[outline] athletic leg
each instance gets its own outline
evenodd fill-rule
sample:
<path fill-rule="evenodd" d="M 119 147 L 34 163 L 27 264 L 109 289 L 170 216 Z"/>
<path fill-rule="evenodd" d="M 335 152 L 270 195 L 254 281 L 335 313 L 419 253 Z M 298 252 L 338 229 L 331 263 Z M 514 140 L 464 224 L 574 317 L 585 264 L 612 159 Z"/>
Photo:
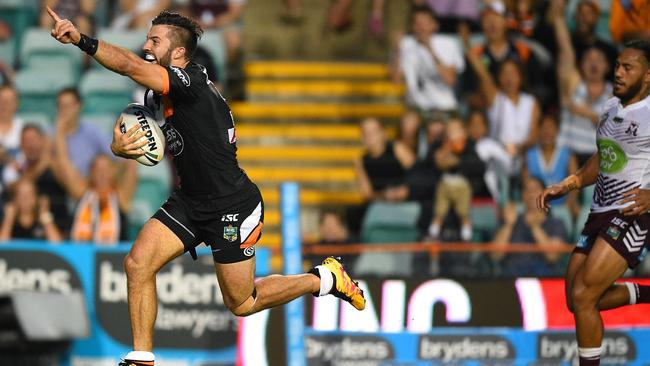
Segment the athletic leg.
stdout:
<path fill-rule="evenodd" d="M 304 274 L 288 276 L 272 275 L 254 282 L 255 262 L 254 257 L 244 261 L 235 263 L 215 263 L 217 276 L 225 304 L 236 316 L 246 316 L 265 309 L 286 303 L 300 296 L 320 291 L 320 281 L 318 277 L 312 274 Z"/>
<path fill-rule="evenodd" d="M 166 226 L 156 219 L 150 219 L 143 227 L 124 261 L 124 265 L 127 276 L 128 298 L 128 305 L 132 331 L 134 350 L 151 352 L 153 347 L 153 332 L 157 311 L 156 274 L 165 264 L 183 253 L 184 247 L 179 238 Z"/>
<path fill-rule="evenodd" d="M 576 325 L 576 333 L 582 359 L 584 349 L 595 351 L 601 347 L 603 335 L 603 324 L 598 305 L 602 297 L 614 282 L 623 275 L 628 266 L 627 261 L 608 243 L 599 236 L 595 242 L 593 247 L 583 264 L 577 271 L 571 284 L 570 296 Z M 581 364 L 589 364 L 583 362 L 581 358 Z"/>
<path fill-rule="evenodd" d="M 598 310 L 608 310 L 617 308 L 623 306 L 630 305 L 630 291 L 626 283 L 621 283 L 617 284 L 613 284 L 605 291 L 598 304 Z M 565 280 L 565 290 L 568 309 L 573 313 L 573 307 L 571 295 L 573 281 L 574 281 L 576 273 L 582 268 L 588 255 L 578 252 L 571 255 L 567 269 Z M 629 283 L 633 286 L 636 284 Z"/>

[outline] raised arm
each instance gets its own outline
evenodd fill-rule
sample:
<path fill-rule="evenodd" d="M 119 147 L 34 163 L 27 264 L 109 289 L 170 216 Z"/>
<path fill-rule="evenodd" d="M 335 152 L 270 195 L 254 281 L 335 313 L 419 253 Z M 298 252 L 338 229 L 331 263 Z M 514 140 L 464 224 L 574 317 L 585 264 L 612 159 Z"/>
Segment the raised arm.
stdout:
<path fill-rule="evenodd" d="M 560 95 L 564 103 L 568 103 L 573 90 L 580 81 L 580 75 L 575 62 L 575 53 L 572 45 L 568 28 L 566 22 L 563 0 L 552 0 L 549 10 L 549 18 L 552 19 L 554 29 L 558 48 L 557 69 L 560 89 Z"/>
<path fill-rule="evenodd" d="M 166 70 L 161 66 L 147 62 L 131 51 L 115 46 L 100 40 L 94 40 L 80 33 L 70 20 L 66 19 L 61 19 L 49 6 L 46 9 L 55 22 L 54 28 L 51 33 L 53 37 L 63 44 L 72 43 L 93 57 L 103 66 L 112 71 L 129 77 L 139 84 L 160 94 L 167 93 L 168 83 Z"/>
<path fill-rule="evenodd" d="M 53 171 L 58 181 L 62 183 L 67 192 L 73 199 L 78 200 L 81 198 L 88 187 L 88 181 L 74 166 L 69 157 L 65 134 L 61 128 L 56 128 L 54 146 L 54 152 Z M 57 127 L 61 125 L 61 122 L 57 122 Z"/>
<path fill-rule="evenodd" d="M 497 95 L 498 89 L 489 71 L 481 61 L 479 56 L 472 50 L 469 40 L 469 28 L 466 24 L 459 27 L 459 33 L 463 42 L 466 57 L 470 66 L 479 78 L 481 90 L 486 99 L 488 106 L 492 105 Z"/>

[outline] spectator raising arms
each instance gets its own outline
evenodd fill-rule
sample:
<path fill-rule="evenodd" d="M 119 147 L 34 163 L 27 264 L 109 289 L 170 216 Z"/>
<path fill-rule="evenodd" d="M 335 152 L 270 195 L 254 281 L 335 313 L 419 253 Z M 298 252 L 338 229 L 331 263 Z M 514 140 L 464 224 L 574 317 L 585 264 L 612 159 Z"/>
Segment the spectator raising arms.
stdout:
<path fill-rule="evenodd" d="M 494 80 L 478 55 L 470 50 L 469 37 L 469 30 L 465 27 L 461 27 L 461 36 L 465 46 L 467 59 L 480 81 L 481 91 L 487 103 L 488 109 L 488 117 L 490 125 L 490 136 L 504 144 L 512 157 L 521 153 L 527 148 L 535 144 L 537 137 L 537 126 L 534 122 L 539 120 L 540 108 L 534 96 L 523 91 L 524 74 L 521 65 L 512 59 L 507 58 L 499 63 L 497 75 L 498 85 Z"/>
<path fill-rule="evenodd" d="M 490 75 L 495 79 L 501 78 L 503 64 L 509 60 L 521 66 L 520 76 L 529 81 L 531 89 L 538 98 L 548 99 L 551 89 L 551 80 L 546 78 L 547 70 L 529 45 L 521 39 L 517 39 L 508 35 L 505 4 L 500 0 L 493 0 L 486 3 L 481 14 L 481 22 L 482 30 L 485 35 L 485 43 L 472 48 L 472 54 L 476 56 L 487 69 Z M 473 100 L 471 101 L 472 107 L 479 107 L 481 103 L 473 93 L 478 83 L 482 82 L 482 78 L 475 69 L 471 67 L 466 74 L 467 79 L 463 88 L 465 92 L 469 92 Z M 466 24 L 461 24 L 458 29 L 467 29 Z"/>
<path fill-rule="evenodd" d="M 610 65 L 608 65 L 607 56 L 601 47 L 592 46 L 583 50 L 578 69 L 575 62 L 574 49 L 571 44 L 564 14 L 564 9 L 558 1 L 554 1 L 549 11 L 552 16 L 559 51 L 557 67 L 562 111 L 562 119 L 559 138 L 559 144 L 567 146 L 577 157 L 579 166 L 583 165 L 596 151 L 596 129 L 599 122 L 599 114 L 612 94 L 613 88 L 612 84 L 607 81 Z"/>
<path fill-rule="evenodd" d="M 64 184 L 69 195 L 78 202 L 71 231 L 71 240 L 76 241 L 91 241 L 100 245 L 115 244 L 120 240 L 125 240 L 127 223 L 126 218 L 137 183 L 137 163 L 133 160 L 124 161 L 124 171 L 118 181 L 115 164 L 108 155 L 98 154 L 92 159 L 89 176 L 85 178 L 76 168 L 68 156 L 68 150 L 66 145 L 65 132 L 58 124 L 55 135 L 55 153 L 57 168 L 64 178 Z M 114 134 L 120 136 L 119 124 L 116 122 Z"/>
<path fill-rule="evenodd" d="M 39 197 L 35 184 L 30 179 L 21 179 L 12 186 L 11 195 L 11 202 L 5 205 L 4 212 L 4 217 L 0 231 L 0 240 L 5 241 L 12 239 L 29 239 L 46 240 L 49 242 L 57 242 L 62 240 L 62 236 L 59 230 L 55 224 L 53 215 L 49 209 L 49 200 L 45 197 Z"/>
<path fill-rule="evenodd" d="M 421 112 L 444 111 L 455 111 L 459 106 L 453 90 L 456 84 L 458 73 L 463 71 L 465 66 L 463 56 L 458 44 L 454 39 L 448 36 L 437 34 L 438 23 L 432 10 L 428 6 L 414 7 L 411 24 L 413 35 L 404 37 L 400 43 L 400 56 L 401 68 L 407 87 L 407 102 Z"/>
<path fill-rule="evenodd" d="M 599 48 L 606 56 L 608 63 L 612 68 L 616 61 L 618 51 L 614 44 L 598 36 L 596 31 L 600 15 L 600 7 L 597 0 L 580 0 L 576 8 L 574 17 L 575 21 L 575 27 L 571 35 L 571 42 L 575 51 L 575 61 L 576 63 L 583 59 L 584 52 L 593 47 Z M 558 16 L 564 18 L 566 0 L 551 0 L 549 8 L 549 12 L 547 18 L 554 22 L 558 20 Z M 562 10 L 558 14 L 557 10 Z M 566 19 L 564 24 L 566 27 Z"/>
<path fill-rule="evenodd" d="M 405 201 L 409 195 L 409 190 L 406 184 L 406 172 L 415 162 L 415 156 L 410 149 L 401 143 L 394 143 L 387 140 L 386 133 L 378 119 L 368 118 L 361 122 L 361 138 L 366 151 L 362 157 L 356 161 L 355 166 L 358 183 L 363 197 L 370 200 Z"/>

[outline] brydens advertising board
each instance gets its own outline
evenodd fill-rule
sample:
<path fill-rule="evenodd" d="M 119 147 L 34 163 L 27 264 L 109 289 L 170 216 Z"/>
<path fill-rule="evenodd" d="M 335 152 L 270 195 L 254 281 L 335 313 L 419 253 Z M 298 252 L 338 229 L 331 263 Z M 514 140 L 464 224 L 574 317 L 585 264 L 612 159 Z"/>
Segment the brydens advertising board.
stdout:
<path fill-rule="evenodd" d="M 559 365 L 575 358 L 575 339 L 570 331 L 574 321 L 564 306 L 563 281 L 531 279 L 468 281 L 423 278 L 415 279 L 362 280 L 361 285 L 368 296 L 368 306 L 362 313 L 331 297 L 318 298 L 306 297 L 305 323 L 308 329 L 305 339 L 305 354 L 309 365 L 428 365 L 440 363 L 469 364 L 467 360 L 482 360 L 481 364 L 520 364 Z M 158 277 L 159 313 L 155 333 L 159 366 L 198 366 L 233 365 L 238 357 L 241 365 L 285 365 L 283 308 L 260 313 L 241 321 L 232 316 L 223 304 L 214 272 L 211 256 L 207 255 L 194 262 L 187 256 L 181 257 L 163 269 Z M 41 244 L 6 244 L 0 247 L 0 293 L 24 290 L 64 293 L 79 289 L 84 293 L 91 325 L 91 338 L 74 341 L 69 357 L 62 362 L 62 366 L 115 366 L 119 358 L 130 349 L 130 330 L 127 313 L 125 277 L 121 262 L 128 248 L 104 249 L 79 245 L 50 246 Z M 626 330 L 629 326 L 650 327 L 650 305 L 641 305 L 606 312 L 604 317 L 609 329 L 604 344 L 605 358 L 609 363 L 639 365 L 650 363 L 650 332 L 644 329 Z M 265 261 L 258 260 L 258 266 L 263 272 Z"/>

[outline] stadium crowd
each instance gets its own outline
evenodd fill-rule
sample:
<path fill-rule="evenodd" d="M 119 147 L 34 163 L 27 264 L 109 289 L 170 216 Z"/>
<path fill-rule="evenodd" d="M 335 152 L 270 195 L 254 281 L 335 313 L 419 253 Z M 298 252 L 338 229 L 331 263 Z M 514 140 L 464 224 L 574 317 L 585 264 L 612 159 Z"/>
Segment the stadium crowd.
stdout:
<path fill-rule="evenodd" d="M 371 214 L 366 211 L 362 226 L 357 223 L 358 216 L 377 201 L 394 203 L 384 207 L 387 224 L 401 202 L 419 202 L 420 214 L 413 228 L 419 231 L 418 240 L 425 242 L 491 242 L 498 246 L 511 244 L 536 246 L 540 248 L 567 247 L 576 241 L 589 211 L 593 188 L 588 188 L 553 202 L 549 215 L 536 211 L 535 198 L 544 187 L 558 182 L 581 166 L 596 150 L 596 133 L 600 111 L 612 94 L 613 71 L 617 50 L 627 41 L 650 36 L 648 24 L 636 18 L 650 9 L 645 3 L 614 0 L 608 3 L 609 29 L 598 30 L 603 2 L 592 0 L 574 1 L 573 17 L 568 18 L 569 6 L 564 0 L 539 1 L 529 0 L 486 0 L 482 1 L 413 1 L 408 33 L 399 40 L 392 67 L 394 80 L 405 83 L 408 110 L 399 124 L 396 139 L 388 139 L 384 125 L 375 118 L 364 119 L 360 125 L 365 154 L 356 163 L 357 177 L 362 194 L 370 204 L 347 212 L 350 233 L 359 232 L 360 241 L 365 241 L 363 225 L 368 225 L 369 216 L 376 217 L 376 206 Z M 425 273 L 458 276 L 489 275 L 512 276 L 562 276 L 569 255 L 550 250 L 545 253 L 508 254 L 444 253 L 420 260 L 416 256 L 412 273 Z M 397 235 L 392 242 L 403 242 Z M 642 267 L 637 274 L 648 273 Z M 384 273 L 382 269 L 370 273 Z"/>
<path fill-rule="evenodd" d="M 411 0 L 410 21 L 394 46 L 390 60 L 391 80 L 405 85 L 407 111 L 398 123 L 396 138 L 389 138 L 384 121 L 371 116 L 360 121 L 361 141 L 366 153 L 354 164 L 360 193 L 367 203 L 345 211 L 323 211 L 319 229 L 322 244 L 341 244 L 369 241 L 361 228 L 372 219 L 404 211 L 405 221 L 412 206 L 412 240 L 424 242 L 461 242 L 534 245 L 541 247 L 562 247 L 574 242 L 589 211 L 591 192 L 587 189 L 554 202 L 549 216 L 535 210 L 534 198 L 545 186 L 558 182 L 596 152 L 595 134 L 601 108 L 611 95 L 614 64 L 618 48 L 629 40 L 650 37 L 650 5 L 643 1 L 599 0 L 500 0 Z M 115 159 L 110 152 L 111 128 L 100 130 L 84 118 L 84 97 L 77 88 L 60 88 L 51 126 L 18 117 L 20 98 L 15 76 L 18 63 L 0 62 L 0 154 L 3 212 L 0 239 L 41 239 L 53 242 L 65 239 L 109 245 L 129 238 L 128 219 L 138 182 L 137 163 Z M 65 18 L 73 19 L 83 32 L 96 35 L 97 23 L 116 31 L 148 28 L 150 19 L 164 8 L 194 15 L 206 29 L 220 29 L 225 43 L 225 63 L 221 66 L 207 49 L 196 52 L 213 80 L 219 80 L 232 99 L 244 97 L 242 77 L 242 20 L 245 0 L 162 0 L 114 1 L 104 20 L 93 17 L 96 0 L 42 0 L 36 10 L 50 6 Z M 551 252 L 544 254 L 512 254 L 448 253 L 412 256 L 413 272 L 452 275 L 561 276 L 567 256 Z M 345 32 L 352 18 L 351 0 L 333 0 L 326 24 L 332 31 Z M 370 1 L 368 33 L 374 37 L 384 33 L 385 1 Z M 282 20 L 289 24 L 304 22 L 302 1 L 286 0 Z M 18 31 L 0 17 L 0 45 L 13 41 Z M 52 23 L 44 12 L 29 25 L 50 29 Z M 78 68 L 92 69 L 92 62 L 83 58 Z M 603 7 L 607 9 L 609 27 L 602 26 Z M 394 242 L 411 237 L 395 230 Z"/>

